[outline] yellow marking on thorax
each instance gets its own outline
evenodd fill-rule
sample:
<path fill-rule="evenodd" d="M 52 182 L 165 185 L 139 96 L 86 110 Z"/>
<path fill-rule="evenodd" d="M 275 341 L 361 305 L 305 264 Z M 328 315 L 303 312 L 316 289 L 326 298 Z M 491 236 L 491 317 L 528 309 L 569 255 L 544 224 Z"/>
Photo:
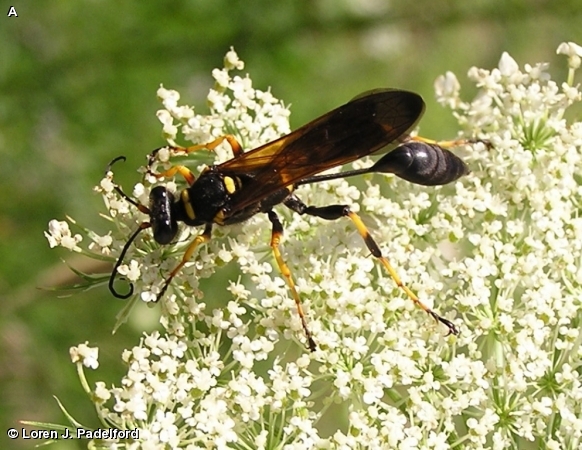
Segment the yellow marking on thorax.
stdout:
<path fill-rule="evenodd" d="M 228 176 L 225 176 L 223 180 L 225 188 L 229 194 L 232 194 L 237 190 L 237 186 L 234 179 Z"/>
<path fill-rule="evenodd" d="M 189 195 L 188 191 L 185 189 L 181 191 L 180 197 L 185 209 L 187 215 L 189 219 L 194 220 L 195 218 L 195 213 L 189 199 Z"/>

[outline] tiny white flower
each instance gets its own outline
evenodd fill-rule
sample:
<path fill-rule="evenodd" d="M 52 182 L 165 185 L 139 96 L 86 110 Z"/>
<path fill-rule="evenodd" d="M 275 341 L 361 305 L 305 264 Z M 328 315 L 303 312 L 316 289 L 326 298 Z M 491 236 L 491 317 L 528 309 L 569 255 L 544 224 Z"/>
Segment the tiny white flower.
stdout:
<path fill-rule="evenodd" d="M 564 42 L 559 45 L 557 49 L 557 54 L 564 54 L 568 56 L 568 63 L 571 69 L 579 69 L 582 59 L 582 46 L 579 45 L 573 42 Z"/>
<path fill-rule="evenodd" d="M 93 242 L 89 244 L 88 249 L 97 253 L 101 253 L 106 255 L 110 254 L 110 248 L 113 242 L 113 239 L 110 233 L 106 235 L 102 236 L 92 233 L 90 236 Z"/>
<path fill-rule="evenodd" d="M 100 187 L 105 194 L 109 194 L 110 193 L 114 190 L 114 186 L 115 186 L 111 179 L 112 178 L 105 177 L 107 178 L 102 179 L 100 183 Z"/>
<path fill-rule="evenodd" d="M 170 90 L 166 89 L 161 85 L 157 92 L 157 97 L 161 100 L 163 104 L 166 109 L 170 110 L 176 106 L 180 98 L 180 94 L 174 90 Z"/>
<path fill-rule="evenodd" d="M 460 106 L 460 101 L 459 97 L 460 85 L 457 78 L 454 73 L 449 71 L 442 75 L 436 78 L 434 86 L 438 102 L 443 105 L 447 105 L 451 108 L 456 108 Z"/>
<path fill-rule="evenodd" d="M 107 401 L 111 398 L 111 393 L 107 388 L 105 383 L 100 381 L 96 382 L 95 386 L 94 395 L 95 400 L 99 402 L 99 403 L 103 403 Z"/>
<path fill-rule="evenodd" d="M 141 274 L 140 265 L 136 260 L 132 260 L 129 264 L 123 264 L 118 267 L 117 271 L 131 281 L 136 281 L 140 278 Z"/>
<path fill-rule="evenodd" d="M 99 365 L 98 361 L 98 357 L 99 349 L 95 347 L 89 347 L 87 342 L 74 347 L 71 347 L 69 351 L 73 363 L 81 363 L 85 366 L 92 369 L 96 369 Z"/>
<path fill-rule="evenodd" d="M 517 63 L 507 52 L 503 52 L 498 66 L 502 76 L 510 78 L 519 71 L 519 67 Z"/>
<path fill-rule="evenodd" d="M 211 72 L 214 79 L 215 79 L 217 84 L 220 88 L 224 88 L 228 87 L 230 79 L 230 77 L 228 73 L 228 70 L 224 69 L 220 70 L 219 69 L 215 69 Z"/>
<path fill-rule="evenodd" d="M 53 219 L 48 223 L 49 231 L 43 233 L 49 242 L 49 246 L 53 248 L 57 246 L 61 246 L 73 251 L 80 252 L 81 248 L 77 244 L 82 241 L 82 236 L 78 234 L 73 236 L 70 230 L 68 223 L 64 221 L 58 221 Z"/>
<path fill-rule="evenodd" d="M 232 69 L 240 70 L 244 70 L 244 61 L 240 60 L 237 54 L 231 46 L 231 50 L 227 52 L 224 59 L 224 65 L 227 70 L 234 70 Z"/>

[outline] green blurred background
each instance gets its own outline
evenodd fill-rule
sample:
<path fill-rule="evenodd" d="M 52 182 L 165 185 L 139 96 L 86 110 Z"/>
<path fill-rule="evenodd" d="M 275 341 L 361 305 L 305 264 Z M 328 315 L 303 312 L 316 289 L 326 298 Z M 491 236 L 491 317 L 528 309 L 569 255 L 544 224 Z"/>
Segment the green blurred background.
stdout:
<path fill-rule="evenodd" d="M 464 76 L 471 66 L 495 68 L 502 52 L 507 50 L 520 64 L 550 61 L 554 78 L 565 80 L 566 60 L 554 53 L 560 41 L 582 42 L 582 10 L 578 0 L 473 0 L 390 0 L 210 1 L 107 2 L 58 0 L 50 2 L 15 2 L 18 18 L 5 17 L 10 5 L 4 5 L 0 31 L 0 145 L 2 174 L 0 181 L 0 447 L 4 448 L 32 448 L 36 441 L 9 441 L 4 431 L 22 419 L 65 423 L 52 395 L 58 396 L 77 419 L 90 426 L 97 426 L 92 407 L 82 391 L 68 353 L 69 347 L 85 341 L 100 347 L 100 369 L 89 375 L 91 386 L 96 379 L 116 384 L 124 372 L 119 361 L 120 350 L 134 346 L 142 332 L 152 327 L 147 311 L 138 312 L 114 337 L 110 332 L 122 303 L 111 296 L 105 287 L 67 298 L 40 288 L 74 281 L 62 258 L 80 269 L 87 263 L 62 249 L 50 250 L 43 235 L 49 219 L 69 216 L 97 231 L 106 231 L 105 223 L 96 216 L 103 209 L 100 197 L 92 192 L 110 158 L 127 154 L 128 162 L 116 176 L 127 185 L 138 180 L 134 170 L 150 150 L 164 144 L 155 111 L 160 107 L 155 94 L 160 83 L 180 91 L 184 102 L 204 108 L 207 89 L 212 86 L 211 69 L 222 66 L 223 56 L 232 45 L 244 61 L 257 89 L 271 88 L 275 96 L 292 105 L 292 129 L 341 104 L 361 92 L 374 87 L 398 87 L 422 93 L 428 108 L 421 125 L 423 134 L 442 140 L 456 135 L 454 118 L 434 102 L 433 81 L 449 69 L 459 76 L 467 99 L 474 91 Z M 52 446 L 57 449 L 86 448 L 69 441 Z M 221 290 L 226 284 L 215 281 Z"/>

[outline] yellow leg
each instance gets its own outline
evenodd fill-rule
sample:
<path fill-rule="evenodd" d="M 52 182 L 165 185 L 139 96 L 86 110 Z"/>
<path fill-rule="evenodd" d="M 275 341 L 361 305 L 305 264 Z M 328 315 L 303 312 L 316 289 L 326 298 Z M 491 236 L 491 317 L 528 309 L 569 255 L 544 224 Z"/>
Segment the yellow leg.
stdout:
<path fill-rule="evenodd" d="M 176 148 L 176 150 L 182 151 L 188 154 L 202 149 L 206 149 L 212 151 L 223 142 L 226 140 L 230 145 L 234 155 L 236 157 L 243 153 L 242 147 L 233 135 L 225 135 L 217 138 L 209 143 L 195 145 L 193 146 L 181 148 Z"/>
<path fill-rule="evenodd" d="M 163 178 L 168 178 L 173 177 L 177 173 L 183 176 L 183 177 L 191 187 L 195 180 L 194 174 L 185 166 L 181 165 L 176 165 L 165 171 L 159 173 L 155 173 L 148 169 L 148 174 L 152 175 L 158 179 Z"/>
<path fill-rule="evenodd" d="M 488 147 L 486 148 L 491 148 L 491 144 L 489 140 L 475 139 L 458 139 L 452 140 L 440 141 L 429 139 L 419 136 L 415 136 L 413 137 L 409 137 L 406 141 L 415 141 L 425 143 L 431 145 L 436 145 L 440 147 L 448 149 L 454 147 L 478 143 L 482 143 Z"/>
<path fill-rule="evenodd" d="M 168 178 L 173 176 L 177 173 L 183 176 L 190 186 L 195 182 L 195 177 L 189 169 L 182 165 L 176 165 L 165 171 L 159 173 L 155 173 L 149 168 L 153 163 L 158 152 L 163 148 L 169 148 L 172 152 L 189 154 L 193 152 L 205 149 L 211 151 L 215 150 L 216 147 L 226 140 L 231 147 L 235 158 L 243 153 L 242 147 L 233 135 L 224 135 L 209 143 L 195 145 L 190 147 L 172 146 L 159 148 L 153 151 L 149 156 L 147 170 L 149 174 L 157 178 Z"/>
<path fill-rule="evenodd" d="M 273 226 L 272 232 L 272 236 L 270 244 L 278 266 L 281 273 L 286 280 L 296 304 L 297 310 L 305 333 L 307 338 L 309 348 L 312 352 L 316 350 L 316 344 L 308 327 L 300 298 L 298 294 L 289 268 L 283 259 L 279 249 L 281 238 L 283 234 L 283 227 L 278 217 L 273 211 L 269 211 L 268 216 Z"/>
<path fill-rule="evenodd" d="M 211 239 L 211 235 L 212 225 L 208 224 L 205 229 L 203 233 L 197 236 L 188 247 L 183 256 L 181 261 L 167 277 L 161 290 L 156 299 L 156 301 L 159 301 L 166 291 L 172 280 L 176 276 L 186 263 L 190 260 L 194 253 L 197 248 L 201 245 L 207 242 Z"/>
<path fill-rule="evenodd" d="M 213 151 L 225 140 L 228 142 L 232 149 L 234 156 L 236 157 L 243 153 L 242 147 L 233 135 L 223 135 L 208 143 L 194 145 L 189 147 L 173 146 L 162 147 L 155 150 L 149 155 L 149 161 L 152 163 L 157 153 L 162 149 L 167 148 L 176 153 L 180 153 L 180 152 L 188 154 L 201 150 Z"/>
<path fill-rule="evenodd" d="M 347 217 L 351 219 L 372 255 L 378 259 L 390 275 L 399 288 L 403 290 L 412 301 L 436 320 L 444 324 L 449 330 L 449 334 L 458 334 L 459 332 L 455 325 L 450 321 L 443 318 L 422 302 L 402 281 L 395 270 L 391 265 L 386 257 L 383 256 L 379 247 L 370 234 L 367 228 L 358 215 L 350 210 L 347 205 L 332 205 L 320 207 L 308 206 L 296 197 L 292 195 L 283 202 L 287 207 L 300 214 L 306 214 L 322 218 L 328 220 L 336 220 L 342 217 Z M 274 234 L 275 232 L 275 224 L 272 219 L 274 226 Z"/>
<path fill-rule="evenodd" d="M 386 257 L 383 256 L 378 246 L 371 236 L 367 228 L 358 215 L 351 211 L 348 211 L 347 215 L 355 225 L 360 235 L 361 235 L 372 255 L 379 259 L 382 264 L 388 272 L 398 287 L 402 289 L 410 299 L 418 306 L 430 315 L 436 320 L 447 326 L 449 330 L 449 334 L 459 334 L 457 327 L 450 321 L 442 317 L 435 312 L 421 301 L 416 294 L 409 289 L 402 281 L 395 270 L 388 261 Z"/>

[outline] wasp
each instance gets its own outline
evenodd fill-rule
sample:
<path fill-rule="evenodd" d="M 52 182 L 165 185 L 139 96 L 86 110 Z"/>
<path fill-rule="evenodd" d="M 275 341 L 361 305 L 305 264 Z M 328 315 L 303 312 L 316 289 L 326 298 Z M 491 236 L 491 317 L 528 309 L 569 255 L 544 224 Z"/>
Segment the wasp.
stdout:
<path fill-rule="evenodd" d="M 174 165 L 164 172 L 156 173 L 150 170 L 159 148 L 150 154 L 147 171 L 159 179 L 181 174 L 189 185 L 179 192 L 173 193 L 163 185 L 157 185 L 150 191 L 148 207 L 127 196 L 120 187 L 115 185 L 117 193 L 149 217 L 134 232 L 124 246 L 110 276 L 109 289 L 117 298 L 128 298 L 134 292 L 132 283 L 127 294 L 120 294 L 114 287 L 117 271 L 130 247 L 141 231 L 151 227 L 155 241 L 161 245 L 170 244 L 176 236 L 180 223 L 193 227 L 204 226 L 204 230 L 190 243 L 181 260 L 165 279 L 157 298 L 161 298 L 176 275 L 190 259 L 198 247 L 210 240 L 213 225 L 224 226 L 243 222 L 259 213 L 265 213 L 272 225 L 271 247 L 277 264 L 288 285 L 296 306 L 310 349 L 314 352 L 316 344 L 309 329 L 291 273 L 281 254 L 279 247 L 283 233 L 283 226 L 273 207 L 282 204 L 299 214 L 315 216 L 327 220 L 334 220 L 345 217 L 352 221 L 370 252 L 383 266 L 397 285 L 419 307 L 448 328 L 449 334 L 459 334 L 457 327 L 427 306 L 405 285 L 382 252 L 359 216 L 351 210 L 349 205 L 308 206 L 293 193 L 298 186 L 322 181 L 371 173 L 390 173 L 415 184 L 430 186 L 447 184 L 470 172 L 462 160 L 446 148 L 478 141 L 470 140 L 445 141 L 441 142 L 409 136 L 424 112 L 425 104 L 421 96 L 413 92 L 391 89 L 378 89 L 366 92 L 283 137 L 246 152 L 232 135 L 222 136 L 209 143 L 185 147 L 165 147 L 175 154 L 187 154 L 203 149 L 211 151 L 226 140 L 232 148 L 233 158 L 221 164 L 208 166 L 197 177 L 184 165 Z M 329 174 L 319 174 L 328 169 L 347 164 L 367 155 L 373 154 L 386 147 L 390 150 L 369 168 Z M 116 161 L 126 159 L 122 155 L 108 164 L 107 173 Z"/>

